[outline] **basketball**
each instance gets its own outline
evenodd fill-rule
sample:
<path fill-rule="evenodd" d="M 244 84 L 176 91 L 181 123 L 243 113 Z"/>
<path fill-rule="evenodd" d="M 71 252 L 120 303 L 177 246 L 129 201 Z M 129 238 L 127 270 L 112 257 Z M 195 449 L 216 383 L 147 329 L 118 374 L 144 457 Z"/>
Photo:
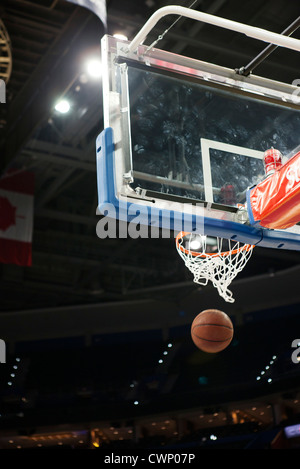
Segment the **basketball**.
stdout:
<path fill-rule="evenodd" d="M 203 311 L 195 317 L 191 326 L 191 336 L 193 341 L 197 348 L 208 353 L 216 353 L 225 349 L 230 343 L 233 337 L 234 328 L 230 318 L 224 312 L 213 309 L 209 309 Z"/>

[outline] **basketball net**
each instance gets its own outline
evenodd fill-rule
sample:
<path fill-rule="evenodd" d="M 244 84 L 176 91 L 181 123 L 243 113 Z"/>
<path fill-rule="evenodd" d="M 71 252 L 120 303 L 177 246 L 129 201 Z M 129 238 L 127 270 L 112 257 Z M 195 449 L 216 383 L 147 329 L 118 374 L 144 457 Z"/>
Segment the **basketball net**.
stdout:
<path fill-rule="evenodd" d="M 192 234 L 187 232 L 180 232 L 176 238 L 176 247 L 179 254 L 184 261 L 186 267 L 190 270 L 194 277 L 194 282 L 201 285 L 207 285 L 209 280 L 218 291 L 219 295 L 227 302 L 233 303 L 235 301 L 231 292 L 228 288 L 231 283 L 236 276 L 245 266 L 252 254 L 254 245 L 247 244 L 243 244 L 237 241 L 227 240 L 220 238 L 216 238 L 217 245 L 215 253 L 210 253 L 206 252 L 207 248 L 207 240 L 206 236 L 197 234 L 197 240 L 199 236 L 199 251 L 196 252 L 191 249 Z M 227 250 L 222 250 L 225 240 Z"/>

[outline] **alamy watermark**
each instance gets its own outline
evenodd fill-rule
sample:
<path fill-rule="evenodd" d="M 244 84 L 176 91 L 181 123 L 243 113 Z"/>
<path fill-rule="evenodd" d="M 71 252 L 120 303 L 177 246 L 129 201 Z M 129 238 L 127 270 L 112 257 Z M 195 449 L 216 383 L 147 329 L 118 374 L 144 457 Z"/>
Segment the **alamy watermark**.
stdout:
<path fill-rule="evenodd" d="M 6 344 L 4 340 L 0 339 L 0 363 L 6 363 Z"/>
<path fill-rule="evenodd" d="M 0 79 L 0 103 L 6 103 L 6 85 L 4 81 L 5 80 Z"/>
<path fill-rule="evenodd" d="M 189 232 L 204 233 L 204 203 L 190 204 L 185 204 L 183 212 L 174 212 L 168 209 L 163 210 L 151 205 L 144 205 L 132 203 L 128 203 L 126 199 L 121 199 L 116 206 L 110 203 L 103 204 L 101 207 L 101 213 L 97 208 L 97 215 L 103 215 L 96 225 L 96 234 L 100 239 L 111 238 L 130 238 L 134 239 L 141 238 L 168 238 L 175 237 L 180 231 Z"/>
<path fill-rule="evenodd" d="M 299 364 L 300 362 L 300 339 L 294 339 L 292 342 L 291 347 L 296 349 L 292 352 L 291 358 L 293 363 L 295 364 Z"/>

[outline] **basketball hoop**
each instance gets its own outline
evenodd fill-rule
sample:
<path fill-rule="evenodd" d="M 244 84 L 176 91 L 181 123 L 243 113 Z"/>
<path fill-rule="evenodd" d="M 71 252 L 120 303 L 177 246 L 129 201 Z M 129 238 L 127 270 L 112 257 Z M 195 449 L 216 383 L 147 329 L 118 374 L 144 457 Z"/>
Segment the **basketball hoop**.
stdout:
<path fill-rule="evenodd" d="M 207 285 L 209 279 L 215 288 L 217 288 L 219 294 L 225 301 L 233 303 L 235 301 L 232 296 L 232 292 L 228 288 L 231 283 L 236 276 L 245 266 L 252 254 L 254 245 L 247 244 L 243 244 L 237 241 L 228 240 L 223 238 L 216 238 L 214 248 L 214 252 L 209 252 L 209 247 L 207 241 L 207 236 L 199 234 L 195 235 L 188 232 L 180 232 L 176 237 L 176 247 L 179 254 L 184 261 L 186 267 L 190 270 L 194 277 L 194 282 L 203 285 Z M 196 235 L 199 243 L 199 249 L 196 251 L 191 249 L 191 242 Z"/>

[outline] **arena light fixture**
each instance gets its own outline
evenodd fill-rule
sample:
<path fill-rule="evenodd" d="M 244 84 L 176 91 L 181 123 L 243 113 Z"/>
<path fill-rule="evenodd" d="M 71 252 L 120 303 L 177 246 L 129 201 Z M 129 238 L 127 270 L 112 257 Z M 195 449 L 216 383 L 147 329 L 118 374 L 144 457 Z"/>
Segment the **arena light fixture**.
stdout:
<path fill-rule="evenodd" d="M 60 113 L 63 114 L 65 114 L 69 112 L 70 108 L 70 104 L 67 100 L 63 99 L 59 101 L 58 101 L 55 106 L 55 110 Z"/>
<path fill-rule="evenodd" d="M 102 70 L 101 61 L 98 59 L 90 59 L 87 63 L 86 68 L 88 73 L 90 77 L 95 78 L 100 78 L 102 74 Z"/>
<path fill-rule="evenodd" d="M 190 249 L 193 250 L 198 250 L 202 247 L 201 238 L 196 236 L 190 241 Z"/>
<path fill-rule="evenodd" d="M 117 39 L 123 40 L 127 41 L 128 39 L 129 38 L 125 35 L 121 33 L 117 33 L 112 36 L 115 37 Z"/>

